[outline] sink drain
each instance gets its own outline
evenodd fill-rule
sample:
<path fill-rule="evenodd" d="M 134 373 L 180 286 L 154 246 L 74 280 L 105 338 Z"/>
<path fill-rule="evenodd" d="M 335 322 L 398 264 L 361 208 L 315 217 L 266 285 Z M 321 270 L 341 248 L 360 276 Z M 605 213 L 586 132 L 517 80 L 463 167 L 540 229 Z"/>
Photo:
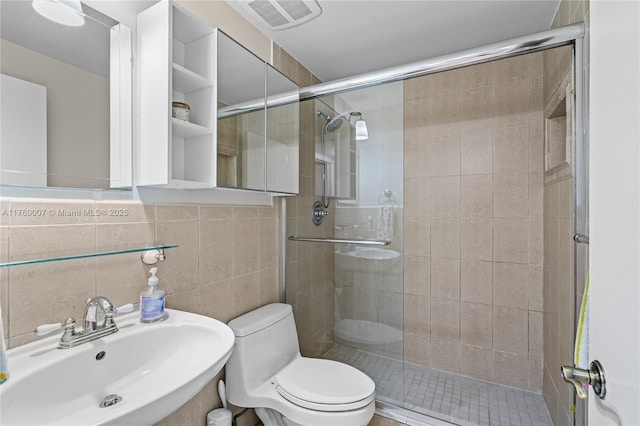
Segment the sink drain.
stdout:
<path fill-rule="evenodd" d="M 122 397 L 115 394 L 111 394 L 107 396 L 106 396 L 99 405 L 100 408 L 104 408 L 112 406 L 116 404 L 122 400 Z"/>

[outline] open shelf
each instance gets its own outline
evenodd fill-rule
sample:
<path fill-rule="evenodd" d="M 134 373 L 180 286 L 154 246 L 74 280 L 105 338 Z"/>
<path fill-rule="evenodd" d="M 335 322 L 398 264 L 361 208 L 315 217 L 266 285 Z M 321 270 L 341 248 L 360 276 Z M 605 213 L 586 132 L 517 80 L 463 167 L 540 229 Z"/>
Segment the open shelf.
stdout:
<path fill-rule="evenodd" d="M 213 129 L 193 123 L 177 119 L 172 117 L 173 132 L 173 136 L 181 138 L 186 138 L 184 139 L 200 136 L 208 135 L 213 133 Z"/>
<path fill-rule="evenodd" d="M 179 247 L 176 245 L 157 245 L 157 246 L 138 248 L 132 248 L 120 250 L 85 254 L 80 254 L 47 258 L 9 262 L 0 264 L 0 268 L 35 264 L 70 260 L 115 255 L 148 251 L 169 249 Z"/>
<path fill-rule="evenodd" d="M 184 93 L 190 93 L 202 89 L 213 86 L 213 82 L 198 74 L 176 63 L 173 63 L 173 90 Z"/>

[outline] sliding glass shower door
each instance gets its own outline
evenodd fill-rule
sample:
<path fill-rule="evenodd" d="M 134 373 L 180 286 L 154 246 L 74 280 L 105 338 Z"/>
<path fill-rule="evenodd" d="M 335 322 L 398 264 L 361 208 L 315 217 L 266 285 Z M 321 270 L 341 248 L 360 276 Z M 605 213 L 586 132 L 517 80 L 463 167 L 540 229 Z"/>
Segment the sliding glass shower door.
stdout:
<path fill-rule="evenodd" d="M 307 101 L 301 103 L 301 143 L 301 195 L 287 200 L 287 234 L 302 237 L 329 238 L 347 241 L 342 243 L 287 242 L 286 282 L 287 302 L 294 306 L 303 355 L 325 357 L 348 363 L 366 372 L 376 382 L 378 399 L 401 405 L 403 398 L 404 323 L 403 259 L 403 89 L 401 81 Z M 312 204 L 319 200 L 328 213 L 318 227 L 312 223 Z M 388 245 L 360 244 L 372 241 L 389 241 Z M 365 126 L 367 131 L 366 140 L 363 133 Z"/>

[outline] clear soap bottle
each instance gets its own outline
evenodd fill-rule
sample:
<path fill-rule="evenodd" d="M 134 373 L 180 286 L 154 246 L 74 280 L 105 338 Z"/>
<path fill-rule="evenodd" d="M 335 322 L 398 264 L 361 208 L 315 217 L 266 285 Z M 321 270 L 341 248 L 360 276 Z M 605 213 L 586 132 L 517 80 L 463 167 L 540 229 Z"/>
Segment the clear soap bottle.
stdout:
<path fill-rule="evenodd" d="M 157 267 L 152 267 L 149 272 L 151 275 L 148 280 L 148 290 L 144 291 L 140 293 L 140 321 L 143 323 L 150 323 L 162 320 L 165 314 L 165 291 L 158 289 L 159 280 L 156 276 L 157 271 Z"/>

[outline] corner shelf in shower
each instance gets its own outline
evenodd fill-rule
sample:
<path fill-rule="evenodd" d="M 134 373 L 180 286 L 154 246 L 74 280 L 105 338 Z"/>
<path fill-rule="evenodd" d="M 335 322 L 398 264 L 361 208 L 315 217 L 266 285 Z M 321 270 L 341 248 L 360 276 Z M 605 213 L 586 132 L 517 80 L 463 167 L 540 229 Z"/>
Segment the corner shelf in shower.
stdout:
<path fill-rule="evenodd" d="M 174 248 L 178 248 L 178 245 L 156 245 L 156 246 L 140 248 L 135 248 L 111 251 L 83 254 L 72 255 L 38 259 L 1 263 L 0 268 L 3 268 L 17 266 L 54 262 L 70 260 L 87 258 L 100 257 L 123 254 L 145 252 L 145 251 L 162 250 Z"/>

